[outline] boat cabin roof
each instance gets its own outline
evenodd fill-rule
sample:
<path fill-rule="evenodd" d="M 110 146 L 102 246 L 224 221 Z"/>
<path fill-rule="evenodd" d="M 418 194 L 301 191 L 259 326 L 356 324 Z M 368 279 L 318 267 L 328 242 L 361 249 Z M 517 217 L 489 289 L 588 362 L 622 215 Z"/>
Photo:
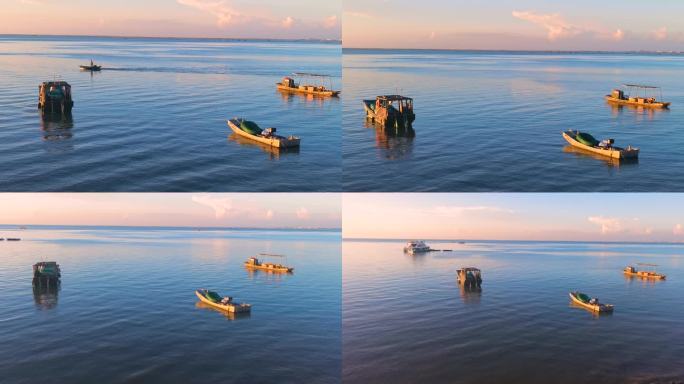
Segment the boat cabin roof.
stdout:
<path fill-rule="evenodd" d="M 460 271 L 469 272 L 467 271 L 479 272 L 481 271 L 477 268 L 473 267 L 467 267 L 459 270 Z"/>
<path fill-rule="evenodd" d="M 65 81 L 47 81 L 42 83 L 45 85 L 48 86 L 63 86 L 70 87 L 70 85 Z"/>
<path fill-rule="evenodd" d="M 303 72 L 295 72 L 291 74 L 293 75 L 291 76 L 302 77 L 318 77 L 327 78 L 331 77 L 330 75 L 326 74 L 305 73 Z"/>
<path fill-rule="evenodd" d="M 380 100 L 392 102 L 393 101 L 413 101 L 413 99 L 408 97 L 406 97 L 399 95 L 380 95 L 382 96 L 377 96 L 377 99 Z"/>
<path fill-rule="evenodd" d="M 656 86 L 647 85 L 633 84 L 622 84 L 626 87 L 631 87 L 647 89 L 660 89 L 660 87 Z"/>

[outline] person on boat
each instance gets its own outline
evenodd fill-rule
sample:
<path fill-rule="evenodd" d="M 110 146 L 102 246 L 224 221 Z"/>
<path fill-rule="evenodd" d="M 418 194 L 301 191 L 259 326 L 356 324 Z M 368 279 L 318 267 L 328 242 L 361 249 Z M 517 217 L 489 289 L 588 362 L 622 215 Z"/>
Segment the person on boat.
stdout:
<path fill-rule="evenodd" d="M 221 300 L 221 304 L 228 304 L 232 301 L 232 297 L 225 297 Z"/>
<path fill-rule="evenodd" d="M 592 298 L 589 302 L 589 304 L 596 305 L 600 304 L 599 303 L 599 302 L 598 298 Z"/>
<path fill-rule="evenodd" d="M 601 148 L 605 148 L 606 149 L 611 148 L 613 141 L 612 139 L 604 139 L 597 145 Z"/>
<path fill-rule="evenodd" d="M 90 67 L 93 67 L 94 65 L 92 58 L 90 61 Z"/>

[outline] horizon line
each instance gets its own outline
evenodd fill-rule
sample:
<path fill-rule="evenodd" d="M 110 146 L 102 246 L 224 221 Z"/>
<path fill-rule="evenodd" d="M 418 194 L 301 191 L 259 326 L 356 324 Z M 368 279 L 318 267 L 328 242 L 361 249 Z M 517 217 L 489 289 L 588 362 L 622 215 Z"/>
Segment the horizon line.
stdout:
<path fill-rule="evenodd" d="M 527 242 L 550 243 L 583 243 L 606 244 L 657 244 L 680 245 L 684 245 L 684 242 L 660 241 L 624 241 L 608 240 L 604 241 L 594 240 L 535 240 L 513 239 L 469 239 L 465 238 L 459 239 L 450 239 L 426 238 L 422 241 L 435 242 L 506 242 Z M 401 238 L 369 238 L 347 237 L 342 236 L 342 241 L 411 241 L 411 239 Z"/>
<path fill-rule="evenodd" d="M 10 230 L 28 230 L 32 227 L 61 227 L 65 228 L 88 227 L 130 228 L 148 228 L 171 229 L 176 229 L 180 228 L 185 229 L 220 229 L 233 230 L 237 229 L 242 230 L 292 230 L 315 231 L 341 231 L 343 228 L 329 227 L 260 227 L 218 226 L 198 226 L 176 225 L 178 226 L 168 225 L 163 226 L 159 225 L 117 225 L 95 224 L 0 224 L 0 231 L 8 229 L 1 227 L 17 227 Z M 27 227 L 24 229 L 21 227 Z"/>
<path fill-rule="evenodd" d="M 489 49 L 467 48 L 401 48 L 373 47 L 348 47 L 342 46 L 343 50 L 391 51 L 432 51 L 455 52 L 516 52 L 545 53 L 632 53 L 667 54 L 675 54 L 679 55 L 684 54 L 684 51 L 666 50 L 556 50 L 534 49 L 520 49 L 516 50 L 512 49 Z"/>
<path fill-rule="evenodd" d="M 91 35 L 69 34 L 10 34 L 0 34 L 0 37 L 8 36 L 17 37 L 79 37 L 102 38 L 144 39 L 170 39 L 179 40 L 212 40 L 249 41 L 276 42 L 318 42 L 342 44 L 342 39 L 330 39 L 310 37 L 310 38 L 274 38 L 222 37 L 203 37 L 189 36 L 185 37 L 179 36 L 153 36 L 131 35 Z"/>

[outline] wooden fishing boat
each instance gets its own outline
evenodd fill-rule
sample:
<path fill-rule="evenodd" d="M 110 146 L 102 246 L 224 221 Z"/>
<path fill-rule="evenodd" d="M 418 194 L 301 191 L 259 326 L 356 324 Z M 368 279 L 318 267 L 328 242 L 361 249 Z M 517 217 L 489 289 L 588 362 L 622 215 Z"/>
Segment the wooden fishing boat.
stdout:
<path fill-rule="evenodd" d="M 628 276 L 632 277 L 636 277 L 644 279 L 659 280 L 665 280 L 667 275 L 660 274 L 653 270 L 649 271 L 643 270 L 638 270 L 633 266 L 628 266 L 623 269 L 623 273 Z M 658 265 L 654 264 L 638 263 L 638 265 L 655 267 Z"/>
<path fill-rule="evenodd" d="M 608 312 L 613 312 L 614 306 L 609 304 L 605 304 L 599 303 L 597 299 L 592 299 L 587 295 L 580 292 L 570 292 L 569 295 L 573 303 L 590 310 L 601 313 Z"/>
<path fill-rule="evenodd" d="M 43 113 L 54 114 L 60 114 L 69 115 L 73 107 L 74 103 L 72 99 L 71 87 L 66 81 L 48 81 L 42 83 L 39 87 L 39 98 L 38 107 Z"/>
<path fill-rule="evenodd" d="M 245 267 L 249 269 L 254 269 L 277 273 L 292 273 L 294 270 L 294 268 L 283 264 L 277 263 L 265 262 L 256 257 L 250 257 L 244 264 Z M 265 258 L 272 257 L 285 258 L 286 261 L 286 256 L 282 255 L 266 254 L 263 253 L 258 255 Z"/>
<path fill-rule="evenodd" d="M 294 73 L 292 77 L 284 77 L 280 82 L 276 83 L 276 88 L 280 91 L 326 97 L 339 97 L 340 91 L 332 90 L 332 81 L 329 75 L 306 73 Z M 327 79 L 328 86 L 324 85 Z M 304 83 L 309 80 L 309 84 Z M 316 84 L 315 80 L 319 80 Z"/>
<path fill-rule="evenodd" d="M 614 141 L 613 139 L 608 139 L 600 142 L 587 133 L 569 130 L 562 133 L 565 140 L 571 145 L 577 148 L 600 155 L 616 159 L 637 159 L 639 154 L 639 149 L 629 146 L 626 148 L 617 147 L 612 145 Z"/>
<path fill-rule="evenodd" d="M 234 133 L 241 136 L 273 147 L 282 148 L 287 148 L 298 147 L 300 144 L 300 138 L 293 136 L 286 137 L 277 135 L 275 133 L 277 128 L 267 128 L 263 130 L 255 123 L 241 118 L 234 118 L 226 122 Z"/>
<path fill-rule="evenodd" d="M 660 87 L 647 85 L 629 84 L 625 84 L 629 91 L 629 96 L 622 89 L 614 89 L 610 94 L 605 96 L 606 101 L 613 104 L 635 106 L 639 107 L 660 109 L 669 108 L 671 103 L 662 101 L 662 91 Z M 660 96 L 659 100 L 657 96 L 658 92 Z"/>
<path fill-rule="evenodd" d="M 377 96 L 375 100 L 362 100 L 366 114 L 366 118 L 385 127 L 410 127 L 415 120 L 415 114 L 413 108 L 413 99 L 411 98 L 399 95 L 384 95 Z"/>
<path fill-rule="evenodd" d="M 251 305 L 243 303 L 234 303 L 232 297 L 221 297 L 218 293 L 205 289 L 198 289 L 195 293 L 201 302 L 205 303 L 213 307 L 227 311 L 231 313 L 242 313 L 251 311 Z"/>
<path fill-rule="evenodd" d="M 457 270 L 457 279 L 459 284 L 467 288 L 479 288 L 482 283 L 482 279 L 481 272 L 478 268 L 472 267 L 468 267 Z"/>
<path fill-rule="evenodd" d="M 101 71 L 102 67 L 98 65 L 81 65 L 80 68 L 83 71 L 90 71 L 92 72 L 97 71 Z"/>

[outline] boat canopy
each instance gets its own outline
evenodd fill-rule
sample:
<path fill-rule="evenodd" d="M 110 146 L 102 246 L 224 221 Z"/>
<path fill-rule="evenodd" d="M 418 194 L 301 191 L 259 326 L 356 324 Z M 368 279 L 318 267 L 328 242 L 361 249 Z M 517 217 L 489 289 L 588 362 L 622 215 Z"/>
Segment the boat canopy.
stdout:
<path fill-rule="evenodd" d="M 626 87 L 631 87 L 647 89 L 659 89 L 662 87 L 648 85 L 630 84 L 622 84 Z"/>
<path fill-rule="evenodd" d="M 304 72 L 296 72 L 292 74 L 293 76 L 302 77 L 317 77 L 328 78 L 332 75 L 324 74 L 306 73 Z"/>
<path fill-rule="evenodd" d="M 377 99 L 380 100 L 391 102 L 396 101 L 413 101 L 413 99 L 411 98 L 399 95 L 384 95 L 380 96 L 377 96 Z"/>

